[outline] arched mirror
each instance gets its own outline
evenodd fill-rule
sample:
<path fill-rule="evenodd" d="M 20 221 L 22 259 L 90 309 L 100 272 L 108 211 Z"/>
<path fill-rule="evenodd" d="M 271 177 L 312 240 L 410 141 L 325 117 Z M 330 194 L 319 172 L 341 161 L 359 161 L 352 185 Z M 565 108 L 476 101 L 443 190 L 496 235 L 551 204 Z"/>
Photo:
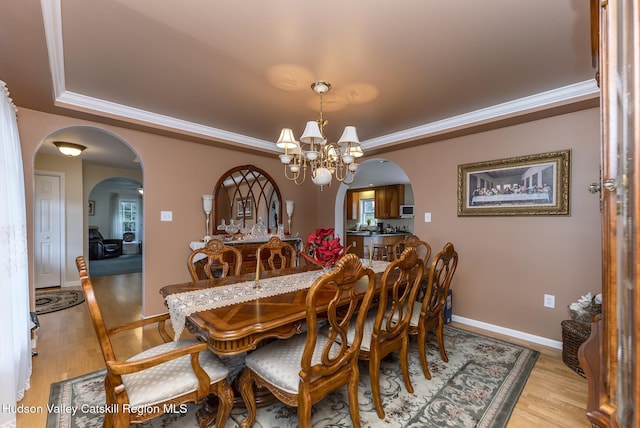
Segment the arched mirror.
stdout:
<path fill-rule="evenodd" d="M 282 201 L 279 189 L 273 179 L 264 171 L 252 165 L 245 165 L 236 167 L 226 172 L 218 181 L 214 189 L 214 233 L 225 233 L 224 225 L 235 224 L 239 230 L 243 228 L 250 228 L 260 220 L 268 229 L 268 233 L 276 233 L 278 223 L 282 223 Z"/>

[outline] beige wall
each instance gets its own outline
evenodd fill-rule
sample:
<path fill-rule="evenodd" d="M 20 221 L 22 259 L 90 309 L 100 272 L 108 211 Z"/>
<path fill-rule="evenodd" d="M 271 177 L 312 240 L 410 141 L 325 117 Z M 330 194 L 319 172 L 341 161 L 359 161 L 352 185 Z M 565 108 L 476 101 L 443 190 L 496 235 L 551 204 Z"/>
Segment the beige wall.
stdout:
<path fill-rule="evenodd" d="M 560 321 L 569 318 L 568 305 L 587 291 L 601 291 L 601 248 L 599 198 L 586 191 L 588 184 L 599 181 L 599 115 L 597 108 L 574 113 L 398 151 L 384 156 L 397 163 L 407 174 L 412 184 L 416 206 L 415 233 L 433 246 L 433 254 L 449 241 L 453 242 L 460 256 L 459 266 L 453 281 L 454 299 L 454 315 L 555 340 L 561 341 Z M 571 178 L 570 217 L 457 217 L 457 165 L 557 150 L 571 149 Z M 556 307 L 552 309 L 543 307 L 543 294 L 556 295 Z M 424 212 L 432 212 L 432 223 L 424 223 Z"/>
<path fill-rule="evenodd" d="M 460 255 L 460 264 L 454 280 L 454 314 L 463 321 L 484 323 L 558 341 L 561 337 L 560 321 L 568 317 L 567 305 L 586 292 L 600 290 L 600 216 L 598 198 L 585 191 L 588 184 L 599 179 L 599 121 L 597 108 L 515 126 L 386 153 L 384 157 L 398 164 L 410 177 L 417 213 L 415 233 L 432 244 L 435 252 L 449 240 L 454 243 Z M 335 207 L 344 203 L 335 201 L 338 185 L 320 192 L 312 183 L 298 186 L 284 180 L 278 158 L 232 151 L 85 121 L 20 109 L 18 117 L 25 166 L 28 212 L 32 213 L 33 159 L 39 145 L 48 134 L 63 127 L 78 125 L 95 126 L 112 132 L 128 143 L 139 154 L 144 170 L 145 237 L 144 258 L 144 315 L 151 315 L 165 310 L 158 291 L 163 285 L 188 280 L 185 264 L 189 241 L 201 238 L 204 219 L 200 195 L 211 192 L 218 178 L 228 169 L 238 165 L 253 164 L 265 170 L 277 181 L 284 199 L 293 199 L 296 204 L 291 228 L 303 237 L 316 227 L 333 227 Z M 562 149 L 572 149 L 571 217 L 457 217 L 457 165 Z M 544 293 L 556 295 L 556 309 L 543 308 L 542 302 Z M 173 222 L 160 222 L 160 210 L 173 210 Z M 426 212 L 432 212 L 433 222 L 420 222 Z M 28 224 L 34 221 L 29 213 Z M 34 245 L 30 240 L 30 255 Z"/>

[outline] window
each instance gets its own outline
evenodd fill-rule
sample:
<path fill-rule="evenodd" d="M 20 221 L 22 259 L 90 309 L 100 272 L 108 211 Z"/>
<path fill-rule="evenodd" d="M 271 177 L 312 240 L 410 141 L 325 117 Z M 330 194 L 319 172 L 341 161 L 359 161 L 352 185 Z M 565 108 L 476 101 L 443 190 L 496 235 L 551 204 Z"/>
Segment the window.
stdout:
<path fill-rule="evenodd" d="M 120 200 L 120 210 L 119 215 L 121 223 L 122 232 L 132 232 L 137 235 L 138 213 L 138 205 L 137 201 L 131 200 Z"/>
<path fill-rule="evenodd" d="M 362 224 L 368 224 L 366 225 L 375 224 L 375 201 L 372 197 L 371 199 L 360 199 L 360 216 Z"/>

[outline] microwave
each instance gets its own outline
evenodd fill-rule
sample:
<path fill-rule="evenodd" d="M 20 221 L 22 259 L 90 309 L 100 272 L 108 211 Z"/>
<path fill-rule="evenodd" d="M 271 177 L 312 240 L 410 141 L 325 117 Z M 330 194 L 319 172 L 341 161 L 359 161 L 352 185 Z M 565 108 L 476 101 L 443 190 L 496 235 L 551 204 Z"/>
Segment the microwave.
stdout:
<path fill-rule="evenodd" d="M 400 218 L 414 218 L 414 205 L 400 205 Z"/>

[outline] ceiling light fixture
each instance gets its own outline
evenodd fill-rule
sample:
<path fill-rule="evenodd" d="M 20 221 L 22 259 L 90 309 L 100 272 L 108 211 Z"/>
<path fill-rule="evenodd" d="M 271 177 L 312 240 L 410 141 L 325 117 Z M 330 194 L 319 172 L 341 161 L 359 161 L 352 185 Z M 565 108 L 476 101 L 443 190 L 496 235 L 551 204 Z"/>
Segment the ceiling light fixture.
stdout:
<path fill-rule="evenodd" d="M 80 155 L 82 151 L 86 149 L 86 147 L 78 144 L 62 142 L 57 142 L 52 142 L 58 149 L 61 153 L 69 157 L 75 157 Z"/>
<path fill-rule="evenodd" d="M 324 126 L 328 123 L 323 117 L 323 95 L 331 89 L 331 85 L 324 81 L 316 81 L 311 85 L 311 89 L 320 96 L 320 113 L 318 121 L 308 121 L 299 142 L 295 140 L 292 129 L 288 128 L 283 128 L 276 144 L 277 147 L 284 149 L 284 154 L 278 155 L 285 168 L 285 177 L 299 185 L 305 181 L 308 167 L 313 183 L 320 186 L 330 185 L 334 175 L 337 180 L 346 184 L 353 182 L 355 172 L 359 166 L 355 159 L 364 155 L 354 126 L 346 126 L 342 135 L 337 143 L 328 143 L 324 133 Z M 305 145 L 303 150 L 300 143 Z"/>

